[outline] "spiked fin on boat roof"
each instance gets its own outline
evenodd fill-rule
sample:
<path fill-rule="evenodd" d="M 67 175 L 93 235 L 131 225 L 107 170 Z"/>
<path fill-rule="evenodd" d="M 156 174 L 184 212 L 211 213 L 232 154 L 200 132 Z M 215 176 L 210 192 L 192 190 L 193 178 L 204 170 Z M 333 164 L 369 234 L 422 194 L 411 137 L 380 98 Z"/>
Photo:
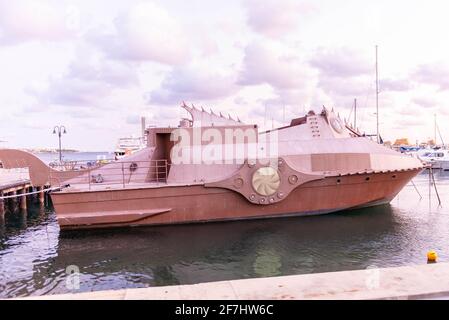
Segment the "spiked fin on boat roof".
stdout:
<path fill-rule="evenodd" d="M 205 111 L 203 107 L 200 109 L 196 108 L 192 103 L 192 107 L 187 106 L 184 101 L 181 106 L 190 113 L 193 121 L 193 126 L 233 126 L 242 125 L 242 123 L 238 117 L 237 120 L 233 119 L 229 113 L 226 118 L 220 111 L 217 115 L 211 108 L 209 112 Z"/>

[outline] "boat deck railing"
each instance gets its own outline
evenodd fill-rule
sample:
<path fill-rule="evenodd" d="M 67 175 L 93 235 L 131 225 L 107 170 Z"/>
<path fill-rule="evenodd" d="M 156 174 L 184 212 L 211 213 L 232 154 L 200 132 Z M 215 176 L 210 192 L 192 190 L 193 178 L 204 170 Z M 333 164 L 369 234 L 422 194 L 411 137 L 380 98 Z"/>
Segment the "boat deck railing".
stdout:
<path fill-rule="evenodd" d="M 111 163 L 115 161 L 114 159 L 98 159 L 96 160 L 64 160 L 61 162 L 57 161 L 53 161 L 48 164 L 50 168 L 60 171 L 69 171 L 91 169 L 97 168 L 103 165 Z"/>
<path fill-rule="evenodd" d="M 134 161 L 115 161 L 107 163 L 99 163 L 89 166 L 76 166 L 71 169 L 66 166 L 61 167 L 61 169 L 56 171 L 50 170 L 50 180 L 52 185 L 57 185 L 61 186 L 66 184 L 75 185 L 81 185 L 88 186 L 89 190 L 96 186 L 101 186 L 105 187 L 115 185 L 119 185 L 124 188 L 128 185 L 139 183 L 166 183 L 168 175 L 169 165 L 165 158 L 160 160 Z"/>

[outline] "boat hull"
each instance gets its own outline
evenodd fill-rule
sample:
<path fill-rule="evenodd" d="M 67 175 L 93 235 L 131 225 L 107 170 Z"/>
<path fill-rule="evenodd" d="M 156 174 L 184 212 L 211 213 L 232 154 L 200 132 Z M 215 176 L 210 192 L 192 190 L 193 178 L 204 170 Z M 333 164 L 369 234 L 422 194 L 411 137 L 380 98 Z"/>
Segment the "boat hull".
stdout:
<path fill-rule="evenodd" d="M 210 188 L 202 185 L 184 186 L 171 186 L 93 191 L 65 191 L 50 194 L 62 230 L 134 226 L 160 225 L 219 221 L 324 214 L 342 210 L 389 203 L 397 194 L 422 168 L 404 171 L 380 173 L 367 173 L 326 178 L 308 182 L 296 188 L 281 202 L 265 205 L 253 204 L 237 192 L 221 188 Z"/>

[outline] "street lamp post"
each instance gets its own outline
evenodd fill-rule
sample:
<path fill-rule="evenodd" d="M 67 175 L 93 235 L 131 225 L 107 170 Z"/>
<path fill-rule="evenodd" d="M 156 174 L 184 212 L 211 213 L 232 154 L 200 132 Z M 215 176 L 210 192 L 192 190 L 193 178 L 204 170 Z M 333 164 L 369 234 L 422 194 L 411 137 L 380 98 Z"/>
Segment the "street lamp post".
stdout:
<path fill-rule="evenodd" d="M 59 126 L 55 126 L 53 132 L 53 134 L 58 134 L 59 142 L 59 162 L 61 165 L 62 161 L 62 153 L 61 140 L 62 134 L 66 134 L 67 132 L 65 126 L 61 125 Z"/>

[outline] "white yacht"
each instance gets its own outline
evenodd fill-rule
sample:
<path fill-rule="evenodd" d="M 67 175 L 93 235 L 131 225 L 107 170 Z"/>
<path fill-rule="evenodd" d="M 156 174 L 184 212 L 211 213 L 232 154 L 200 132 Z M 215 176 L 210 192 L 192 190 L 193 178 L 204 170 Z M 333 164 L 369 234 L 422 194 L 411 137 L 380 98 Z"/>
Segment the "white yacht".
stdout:
<path fill-rule="evenodd" d="M 141 137 L 124 137 L 126 138 L 121 138 L 118 140 L 116 148 L 114 152 L 115 158 L 117 160 L 121 159 L 126 156 L 130 155 L 145 148 L 146 144 L 143 138 Z"/>
<path fill-rule="evenodd" d="M 125 157 L 143 149 L 146 147 L 146 141 L 145 134 L 146 124 L 145 117 L 141 117 L 141 127 L 142 133 L 140 137 L 132 137 L 134 136 L 119 138 L 114 153 L 116 161 Z"/>
<path fill-rule="evenodd" d="M 438 169 L 449 170 L 449 150 L 445 149 L 424 149 L 417 153 L 418 158 L 423 161 L 431 165 L 433 169 Z"/>

